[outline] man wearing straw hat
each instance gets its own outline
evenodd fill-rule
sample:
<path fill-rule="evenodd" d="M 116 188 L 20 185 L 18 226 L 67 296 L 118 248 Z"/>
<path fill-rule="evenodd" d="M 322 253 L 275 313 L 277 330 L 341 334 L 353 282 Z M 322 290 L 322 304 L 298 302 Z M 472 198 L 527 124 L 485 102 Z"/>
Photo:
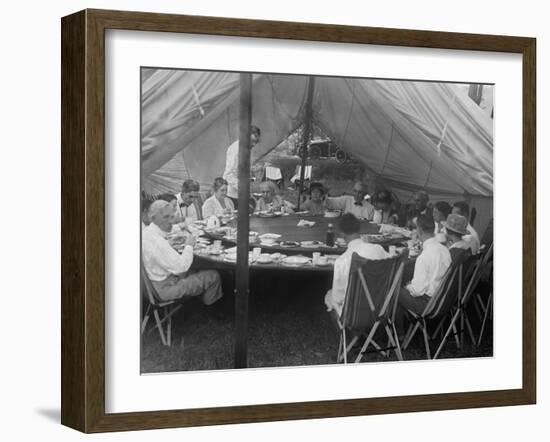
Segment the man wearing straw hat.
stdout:
<path fill-rule="evenodd" d="M 216 270 L 203 270 L 195 272 L 189 272 L 193 259 L 193 247 L 195 240 L 192 235 L 187 236 L 184 249 L 180 255 L 169 243 L 165 236 L 172 230 L 173 213 L 168 202 L 161 200 L 157 200 L 150 206 L 149 213 L 151 224 L 142 230 L 142 259 L 147 274 L 162 301 L 176 300 L 185 296 L 201 296 L 203 304 L 208 305 L 213 304 L 223 296 L 220 276 Z"/>
<path fill-rule="evenodd" d="M 471 245 L 464 241 L 463 236 L 469 234 L 467 227 L 468 226 L 468 222 L 466 218 L 460 215 L 454 214 L 449 214 L 446 221 L 442 223 L 445 228 L 445 234 L 449 248 L 449 251 L 452 259 L 462 250 L 471 250 Z"/>

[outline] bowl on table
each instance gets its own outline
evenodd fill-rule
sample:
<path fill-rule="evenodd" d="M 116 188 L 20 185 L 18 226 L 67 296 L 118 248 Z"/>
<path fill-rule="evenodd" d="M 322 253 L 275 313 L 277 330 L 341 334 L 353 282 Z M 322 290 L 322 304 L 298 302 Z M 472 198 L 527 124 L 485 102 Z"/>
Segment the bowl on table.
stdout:
<path fill-rule="evenodd" d="M 261 244 L 266 245 L 273 245 L 281 236 L 282 235 L 271 233 L 265 233 L 267 234 L 263 234 L 258 237 L 260 240 Z"/>

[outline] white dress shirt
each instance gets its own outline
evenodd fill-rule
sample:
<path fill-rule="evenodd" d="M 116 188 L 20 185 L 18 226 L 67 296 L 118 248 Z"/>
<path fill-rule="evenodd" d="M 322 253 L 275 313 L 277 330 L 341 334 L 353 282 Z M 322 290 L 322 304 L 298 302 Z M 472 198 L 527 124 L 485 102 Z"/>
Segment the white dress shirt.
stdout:
<path fill-rule="evenodd" d="M 223 178 L 228 182 L 228 190 L 227 195 L 232 198 L 238 198 L 238 162 L 239 142 L 238 138 L 234 143 L 229 146 L 226 153 L 226 160 L 225 169 L 223 174 Z M 204 217 L 207 218 L 207 216 L 203 212 Z"/>
<path fill-rule="evenodd" d="M 218 217 L 222 216 L 227 209 L 234 210 L 233 202 L 228 198 L 226 196 L 224 200 L 226 208 L 224 209 L 216 197 L 213 195 L 207 199 L 204 203 L 202 209 L 203 216 L 205 220 L 214 215 Z"/>
<path fill-rule="evenodd" d="M 196 203 L 192 202 L 191 204 L 187 206 L 183 205 L 183 201 L 181 197 L 181 192 L 176 195 L 178 205 L 176 213 L 181 217 L 182 221 L 191 222 L 199 220 L 200 218 L 199 212 Z"/>
<path fill-rule="evenodd" d="M 345 195 L 338 197 L 328 197 L 326 200 L 326 205 L 328 209 L 332 209 L 341 210 L 345 213 L 351 213 L 360 219 L 372 220 L 374 215 L 374 206 L 368 202 L 364 200 L 358 205 L 355 204 L 355 200 L 353 196 Z"/>
<path fill-rule="evenodd" d="M 462 239 L 468 244 L 471 250 L 474 255 L 478 254 L 480 249 L 480 242 L 478 234 L 473 227 L 469 224 L 468 223 L 467 229 L 469 233 L 468 235 L 464 235 Z"/>
<path fill-rule="evenodd" d="M 361 238 L 350 241 L 345 252 L 335 260 L 334 267 L 334 271 L 332 289 L 332 307 L 341 315 L 347 289 L 352 256 L 354 252 L 367 259 L 384 259 L 390 256 L 380 245 L 365 242 Z"/>
<path fill-rule="evenodd" d="M 193 248 L 186 245 L 181 255 L 169 244 L 166 238 L 166 232 L 163 232 L 156 224 L 152 223 L 143 229 L 142 236 L 142 251 L 143 263 L 148 276 L 151 281 L 162 281 L 172 274 L 177 275 L 186 272 L 193 262 Z"/>
<path fill-rule="evenodd" d="M 424 295 L 433 296 L 437 290 L 445 273 L 451 264 L 451 256 L 449 250 L 444 246 L 434 237 L 432 237 L 423 242 L 423 250 L 416 260 L 413 279 L 406 287 L 412 296 L 420 296 Z"/>

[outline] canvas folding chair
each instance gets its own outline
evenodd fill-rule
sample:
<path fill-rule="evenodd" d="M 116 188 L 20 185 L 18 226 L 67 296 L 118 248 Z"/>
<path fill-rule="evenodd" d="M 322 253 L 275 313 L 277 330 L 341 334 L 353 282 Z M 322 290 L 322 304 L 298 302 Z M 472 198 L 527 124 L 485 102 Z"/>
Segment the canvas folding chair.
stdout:
<path fill-rule="evenodd" d="M 458 274 L 458 292 L 456 308 L 460 310 L 458 317 L 460 324 L 458 332 L 458 338 L 457 345 L 461 349 L 464 338 L 464 330 L 467 328 L 471 342 L 475 345 L 476 341 L 470 321 L 465 307 L 469 300 L 471 292 L 469 288 L 475 288 L 475 285 L 469 284 L 480 262 L 480 255 L 472 255 L 467 253 L 468 256 L 464 263 L 459 267 Z M 443 317 L 432 335 L 431 340 L 435 339 L 436 335 L 441 332 L 442 340 L 444 335 L 443 328 L 445 324 L 447 317 Z"/>
<path fill-rule="evenodd" d="M 471 341 L 475 345 L 477 344 L 466 310 L 468 304 L 479 282 L 483 263 L 479 256 L 473 255 L 462 266 L 465 273 L 458 295 L 458 300 L 456 308 L 454 311 L 449 325 L 433 358 L 437 358 L 452 330 L 456 329 L 455 324 L 460 320 L 461 324 L 460 329 L 462 333 L 466 324 Z"/>
<path fill-rule="evenodd" d="M 431 359 L 430 339 L 428 331 L 428 322 L 440 320 L 439 324 L 447 317 L 458 302 L 458 295 L 461 290 L 460 286 L 462 278 L 463 265 L 468 258 L 469 254 L 467 250 L 457 255 L 447 270 L 436 293 L 432 296 L 422 313 L 418 314 L 408 309 L 408 314 L 412 317 L 413 321 L 406 334 L 403 344 L 403 349 L 407 349 L 415 334 L 419 328 L 422 330 L 427 358 Z M 451 328 L 454 333 L 456 343 L 458 348 L 460 346 L 459 335 L 455 324 L 452 324 Z"/>
<path fill-rule="evenodd" d="M 341 316 L 337 320 L 341 335 L 337 361 L 347 363 L 348 354 L 360 337 L 366 335 L 366 339 L 355 361 L 359 363 L 371 344 L 377 351 L 388 357 L 389 350 L 394 349 L 398 359 L 403 359 L 393 320 L 404 267 L 404 260 L 403 255 L 381 260 L 371 260 L 363 258 L 359 254 L 353 253 L 346 296 Z M 382 348 L 375 340 L 375 333 L 382 326 L 388 339 L 388 348 Z M 348 332 L 353 335 L 352 341 L 347 342 Z"/>
<path fill-rule="evenodd" d="M 148 303 L 141 325 L 141 334 L 143 335 L 146 329 L 152 313 L 155 323 L 148 331 L 150 332 L 155 329 L 157 329 L 161 339 L 163 346 L 171 346 L 172 324 L 172 316 L 182 308 L 182 300 L 166 301 L 162 301 L 153 285 L 147 275 L 144 266 L 141 262 L 141 293 L 145 296 Z M 183 338 L 182 343 L 183 346 Z"/>
<path fill-rule="evenodd" d="M 492 318 L 493 312 L 493 289 L 491 284 L 490 286 L 490 290 L 486 301 L 484 303 L 482 296 L 478 291 L 476 294 L 476 301 L 482 313 L 480 331 L 477 343 L 478 347 L 481 343 L 482 338 L 489 318 Z M 493 245 L 492 244 L 483 256 L 480 265 L 480 280 L 484 272 L 488 272 L 492 276 Z"/>

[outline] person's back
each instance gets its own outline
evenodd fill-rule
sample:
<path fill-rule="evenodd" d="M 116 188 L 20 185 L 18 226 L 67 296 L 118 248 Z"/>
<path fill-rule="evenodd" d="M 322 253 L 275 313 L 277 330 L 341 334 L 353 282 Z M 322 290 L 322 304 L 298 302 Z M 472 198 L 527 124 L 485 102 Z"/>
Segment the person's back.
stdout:
<path fill-rule="evenodd" d="M 356 217 L 351 214 L 345 214 L 341 219 L 338 226 L 348 244 L 346 252 L 336 259 L 334 266 L 334 271 L 332 288 L 325 297 L 325 303 L 329 311 L 334 310 L 340 315 L 342 311 L 349 279 L 349 272 L 353 253 L 357 253 L 362 257 L 366 259 L 384 259 L 388 257 L 388 254 L 380 245 L 368 243 L 362 240 L 359 235 L 360 224 Z"/>

